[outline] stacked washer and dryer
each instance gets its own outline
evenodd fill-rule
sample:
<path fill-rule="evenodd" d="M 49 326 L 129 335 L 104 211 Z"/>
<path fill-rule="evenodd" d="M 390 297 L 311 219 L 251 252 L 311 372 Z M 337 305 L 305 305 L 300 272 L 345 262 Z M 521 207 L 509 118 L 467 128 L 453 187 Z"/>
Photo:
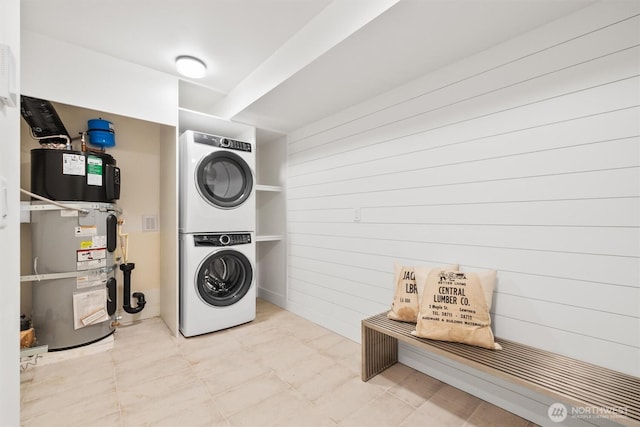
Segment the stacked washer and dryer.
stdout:
<path fill-rule="evenodd" d="M 225 137 L 188 130 L 180 136 L 179 233 L 180 280 L 179 289 L 179 325 L 181 333 L 187 337 L 218 331 L 252 321 L 256 315 L 255 261 L 256 257 L 255 234 L 255 148 L 253 143 Z"/>

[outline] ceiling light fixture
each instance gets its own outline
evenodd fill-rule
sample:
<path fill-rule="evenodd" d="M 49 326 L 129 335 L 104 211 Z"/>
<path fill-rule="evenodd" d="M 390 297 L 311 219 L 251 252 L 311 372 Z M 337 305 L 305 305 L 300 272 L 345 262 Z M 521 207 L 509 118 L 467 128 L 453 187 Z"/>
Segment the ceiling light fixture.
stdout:
<path fill-rule="evenodd" d="M 197 58 L 190 56 L 178 56 L 176 59 L 176 69 L 178 73 L 186 77 L 193 78 L 203 78 L 206 74 L 206 66 L 204 62 Z"/>

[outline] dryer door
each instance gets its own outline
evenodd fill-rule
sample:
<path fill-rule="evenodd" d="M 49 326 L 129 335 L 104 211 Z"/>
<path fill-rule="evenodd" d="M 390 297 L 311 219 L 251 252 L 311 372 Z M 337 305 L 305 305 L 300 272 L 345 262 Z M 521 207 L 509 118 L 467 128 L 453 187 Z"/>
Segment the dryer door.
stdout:
<path fill-rule="evenodd" d="M 211 153 L 203 158 L 196 169 L 196 182 L 198 190 L 202 197 L 214 206 L 225 209 L 235 208 L 243 203 L 250 196 L 253 186 L 253 174 L 247 163 L 238 155 L 229 151 L 224 150 Z"/>
<path fill-rule="evenodd" d="M 245 255 L 240 252 L 233 250 L 222 250 L 209 255 L 200 266 L 197 273 L 197 281 L 196 286 L 199 296 L 208 304 L 212 306 L 229 306 L 241 300 L 251 287 L 253 276 L 253 272 L 251 264 Z"/>

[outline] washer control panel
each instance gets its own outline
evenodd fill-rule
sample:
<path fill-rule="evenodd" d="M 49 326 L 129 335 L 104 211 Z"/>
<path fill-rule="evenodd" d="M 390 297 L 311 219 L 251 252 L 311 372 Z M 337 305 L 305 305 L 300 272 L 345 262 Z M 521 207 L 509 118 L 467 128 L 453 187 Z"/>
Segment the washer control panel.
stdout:
<path fill-rule="evenodd" d="M 194 246 L 212 246 L 216 247 L 225 246 L 232 246 L 251 243 L 251 233 L 223 233 L 219 234 L 198 234 L 194 235 Z"/>
<path fill-rule="evenodd" d="M 246 152 L 251 152 L 252 148 L 250 143 L 220 136 L 207 134 L 198 132 L 194 132 L 194 141 L 198 143 L 205 144 L 212 146 L 217 147 L 235 150 Z"/>

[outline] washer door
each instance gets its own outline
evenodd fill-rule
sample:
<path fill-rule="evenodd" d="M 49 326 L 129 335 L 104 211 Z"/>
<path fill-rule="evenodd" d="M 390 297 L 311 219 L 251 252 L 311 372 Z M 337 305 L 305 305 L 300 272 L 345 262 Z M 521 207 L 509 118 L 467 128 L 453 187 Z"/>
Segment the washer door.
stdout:
<path fill-rule="evenodd" d="M 206 303 L 212 306 L 229 306 L 241 300 L 251 287 L 253 275 L 252 267 L 250 262 L 245 255 L 240 252 L 232 250 L 224 250 L 210 254 L 203 262 L 198 270 L 196 287 L 199 295 Z"/>
<path fill-rule="evenodd" d="M 253 185 L 253 176 L 250 168 L 246 162 L 239 156 L 232 152 L 223 150 L 211 153 L 203 158 L 199 164 L 196 171 L 196 181 L 198 190 L 202 196 L 211 204 L 217 207 L 225 209 L 230 209 L 239 206 L 248 198 L 251 193 Z"/>

